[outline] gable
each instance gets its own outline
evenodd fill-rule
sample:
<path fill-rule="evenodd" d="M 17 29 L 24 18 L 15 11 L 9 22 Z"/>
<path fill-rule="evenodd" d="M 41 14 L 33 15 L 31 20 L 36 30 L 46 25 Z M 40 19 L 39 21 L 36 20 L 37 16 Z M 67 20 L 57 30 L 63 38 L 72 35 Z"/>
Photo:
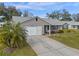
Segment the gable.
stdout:
<path fill-rule="evenodd" d="M 35 19 L 31 19 L 23 22 L 22 25 L 25 26 L 40 26 L 46 25 L 50 24 L 45 21 L 38 18 L 38 20 L 34 18 Z"/>

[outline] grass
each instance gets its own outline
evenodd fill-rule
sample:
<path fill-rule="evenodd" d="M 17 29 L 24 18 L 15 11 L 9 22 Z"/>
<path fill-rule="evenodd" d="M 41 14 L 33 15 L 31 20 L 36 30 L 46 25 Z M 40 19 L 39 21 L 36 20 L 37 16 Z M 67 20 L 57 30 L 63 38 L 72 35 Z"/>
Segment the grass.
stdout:
<path fill-rule="evenodd" d="M 0 56 L 36 56 L 37 55 L 29 45 L 27 43 L 27 46 L 23 48 L 20 49 L 18 48 L 13 52 L 9 54 L 3 52 L 3 50 L 4 46 L 2 44 L 0 47 Z"/>
<path fill-rule="evenodd" d="M 65 33 L 58 33 L 54 35 L 53 34 L 49 37 L 52 38 L 53 38 L 58 41 L 64 44 L 73 48 L 79 49 L 79 31 L 75 32 L 73 32 L 67 33 L 69 32 Z"/>

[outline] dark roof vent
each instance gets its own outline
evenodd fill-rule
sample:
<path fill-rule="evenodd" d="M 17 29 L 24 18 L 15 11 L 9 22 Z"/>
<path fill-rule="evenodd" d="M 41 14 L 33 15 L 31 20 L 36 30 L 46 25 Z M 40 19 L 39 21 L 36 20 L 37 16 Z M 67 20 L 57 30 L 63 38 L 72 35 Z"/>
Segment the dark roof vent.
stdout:
<path fill-rule="evenodd" d="M 36 17 L 36 21 L 38 21 L 38 17 Z"/>

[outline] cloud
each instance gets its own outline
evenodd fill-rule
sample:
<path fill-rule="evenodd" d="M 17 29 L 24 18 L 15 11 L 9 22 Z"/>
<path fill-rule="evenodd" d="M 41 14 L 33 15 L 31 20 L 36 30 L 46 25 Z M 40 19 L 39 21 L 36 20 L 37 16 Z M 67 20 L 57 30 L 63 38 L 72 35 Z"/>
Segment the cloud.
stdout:
<path fill-rule="evenodd" d="M 8 2 L 7 5 L 11 6 L 9 5 L 16 6 L 17 9 L 26 9 L 39 10 L 56 10 L 66 8 L 68 9 L 69 7 L 68 6 L 74 7 L 78 7 L 79 5 L 79 3 L 74 2 L 76 3 L 68 2 L 27 2 L 29 3 L 24 2 L 20 2 L 12 3 Z"/>
<path fill-rule="evenodd" d="M 39 10 L 52 10 L 53 9 L 54 10 L 66 8 L 68 9 L 70 5 L 70 10 L 72 7 L 77 8 L 79 5 L 79 3 L 77 2 L 72 3 L 74 2 L 27 2 L 29 3 L 25 2 L 15 2 L 17 3 L 13 2 L 9 2 L 7 3 L 6 4 L 6 5 L 11 6 L 11 5 L 16 7 L 18 9 L 26 9 Z"/>
<path fill-rule="evenodd" d="M 58 10 L 67 9 L 69 12 L 74 13 L 79 12 L 79 8 L 78 5 L 79 7 L 79 2 L 15 2 L 17 3 L 11 2 L 13 3 L 10 2 L 8 3 L 4 3 L 8 6 L 14 6 L 18 9 L 25 10 L 23 9 L 28 9 L 29 11 L 32 10 L 32 12 L 36 15 L 38 15 L 42 17 L 43 16 L 44 17 L 46 15 L 44 14 L 53 10 Z M 41 13 L 40 14 L 40 12 L 41 12 Z"/>
<path fill-rule="evenodd" d="M 56 3 L 53 3 L 51 2 L 49 3 L 49 2 L 46 2 L 45 3 L 43 2 L 41 3 L 41 2 L 30 2 L 26 4 L 26 3 L 24 3 L 22 2 L 22 3 L 7 3 L 6 5 L 10 6 L 10 5 L 15 6 L 17 9 L 32 9 L 32 10 L 45 10 L 49 8 L 51 8 L 49 6 L 56 4 Z M 47 7 L 48 6 L 48 7 Z"/>
<path fill-rule="evenodd" d="M 30 3 L 29 3 L 26 5 L 22 5 L 20 4 L 16 6 L 17 9 L 26 8 L 24 9 L 28 8 L 27 9 L 40 10 L 47 10 L 43 7 L 46 7 L 48 5 L 52 5 L 52 3 L 40 3 L 36 2 L 38 3 L 34 2 L 36 3 L 32 2 Z"/>
<path fill-rule="evenodd" d="M 28 6 L 22 5 L 17 5 L 16 8 L 19 9 L 27 9 L 38 10 L 46 10 L 44 8 L 36 6 L 32 6 L 26 5 Z"/>
<path fill-rule="evenodd" d="M 78 7 L 79 5 L 79 3 L 74 3 L 70 2 L 72 3 L 66 2 L 67 3 L 63 2 L 64 3 L 60 2 L 30 2 L 27 4 L 23 4 L 21 3 L 16 5 L 17 4 L 14 4 L 18 10 L 19 9 L 23 9 L 21 8 L 26 9 L 39 10 L 57 10 L 66 8 L 66 9 L 70 8 L 68 6 L 74 7 Z"/>

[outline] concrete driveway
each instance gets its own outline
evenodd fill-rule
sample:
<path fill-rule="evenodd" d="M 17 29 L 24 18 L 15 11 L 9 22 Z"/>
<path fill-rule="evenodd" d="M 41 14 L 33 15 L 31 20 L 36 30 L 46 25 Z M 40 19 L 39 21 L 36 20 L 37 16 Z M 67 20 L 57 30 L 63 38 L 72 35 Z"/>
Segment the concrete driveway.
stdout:
<path fill-rule="evenodd" d="M 34 50 L 37 54 L 39 56 L 78 56 L 79 54 L 79 50 L 72 48 L 69 47 L 55 40 L 49 38 L 45 36 L 29 36 L 27 41 L 29 44 Z"/>

